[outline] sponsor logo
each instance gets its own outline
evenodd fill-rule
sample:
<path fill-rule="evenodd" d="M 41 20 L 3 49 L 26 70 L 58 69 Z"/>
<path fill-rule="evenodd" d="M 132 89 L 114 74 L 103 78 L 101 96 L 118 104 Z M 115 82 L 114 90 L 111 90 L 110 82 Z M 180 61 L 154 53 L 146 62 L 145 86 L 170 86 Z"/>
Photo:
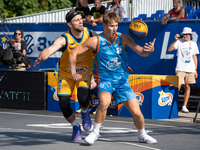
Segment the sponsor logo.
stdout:
<path fill-rule="evenodd" d="M 92 107 L 96 107 L 99 103 L 100 102 L 98 97 L 95 97 L 97 96 L 93 93 L 91 96 L 90 94 L 91 98 L 90 104 Z"/>
<path fill-rule="evenodd" d="M 101 49 L 108 49 L 113 47 L 110 46 L 104 46 L 106 47 L 101 47 Z"/>
<path fill-rule="evenodd" d="M 54 92 L 53 96 L 54 100 L 59 101 L 59 99 L 57 95 L 57 87 L 54 87 Z"/>
<path fill-rule="evenodd" d="M 142 106 L 142 104 L 144 100 L 144 95 L 141 93 L 136 92 L 135 94 L 137 99 L 140 106 Z"/>
<path fill-rule="evenodd" d="M 135 23 L 133 27 L 136 29 L 142 28 L 141 27 L 141 25 L 136 24 Z"/>
<path fill-rule="evenodd" d="M 83 55 L 77 57 L 77 63 L 84 62 L 86 61 L 87 57 L 88 56 L 81 56 Z"/>
<path fill-rule="evenodd" d="M 29 54 L 33 53 L 33 48 L 31 48 L 35 45 L 33 44 L 29 44 L 32 42 L 33 38 L 33 36 L 29 34 L 28 34 L 24 36 L 24 40 L 26 41 L 28 47 L 27 48 L 27 53 L 25 54 L 29 55 Z M 5 49 L 10 46 L 5 42 L 9 40 L 5 37 L 5 36 L 1 38 L 1 43 L 3 48 Z M 7 35 L 10 36 L 11 38 L 11 35 Z"/>
<path fill-rule="evenodd" d="M 168 105 L 168 106 L 172 104 L 173 96 L 171 93 L 167 93 L 163 92 L 163 89 L 161 92 L 157 92 L 161 95 L 160 96 L 158 100 L 158 104 L 161 106 L 165 106 Z"/>
<path fill-rule="evenodd" d="M 62 90 L 62 80 L 59 80 L 59 91 Z"/>
<path fill-rule="evenodd" d="M 111 98 L 111 102 L 109 108 L 116 108 L 118 106 L 115 101 L 113 95 Z"/>
<path fill-rule="evenodd" d="M 110 70 L 116 70 L 120 68 L 121 67 L 121 63 L 123 63 L 118 59 L 120 58 L 114 58 L 110 60 L 109 60 L 106 65 Z"/>
<path fill-rule="evenodd" d="M 76 72 L 79 73 L 86 73 L 88 71 L 89 67 L 84 65 L 76 67 Z M 70 72 L 70 68 L 68 68 L 67 71 Z"/>
<path fill-rule="evenodd" d="M 105 84 L 103 81 L 101 84 L 100 82 L 100 87 L 103 88 L 104 88 L 104 84 Z"/>
<path fill-rule="evenodd" d="M 88 66 L 79 66 L 76 68 L 76 72 L 79 73 L 86 73 L 88 70 L 89 69 Z"/>
<path fill-rule="evenodd" d="M 119 42 L 117 42 L 117 46 L 121 46 L 121 43 Z"/>
<path fill-rule="evenodd" d="M 106 45 L 106 42 L 105 42 L 103 43 L 102 44 L 102 45 Z"/>

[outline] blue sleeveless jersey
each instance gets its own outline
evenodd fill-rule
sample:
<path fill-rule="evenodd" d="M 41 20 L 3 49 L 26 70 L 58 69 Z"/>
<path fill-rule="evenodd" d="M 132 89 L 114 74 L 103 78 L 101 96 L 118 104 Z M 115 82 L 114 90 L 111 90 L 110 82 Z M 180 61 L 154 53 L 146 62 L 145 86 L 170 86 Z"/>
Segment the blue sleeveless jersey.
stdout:
<path fill-rule="evenodd" d="M 108 80 L 113 82 L 111 83 L 123 83 L 127 81 L 129 76 L 128 67 L 128 58 L 126 49 L 121 37 L 122 34 L 121 33 L 117 33 L 114 42 L 112 43 L 105 38 L 104 33 L 102 33 L 97 36 L 98 38 L 98 42 L 97 51 L 98 52 L 94 53 L 95 63 L 97 64 L 96 69 L 95 77 L 98 83 L 98 80 Z"/>

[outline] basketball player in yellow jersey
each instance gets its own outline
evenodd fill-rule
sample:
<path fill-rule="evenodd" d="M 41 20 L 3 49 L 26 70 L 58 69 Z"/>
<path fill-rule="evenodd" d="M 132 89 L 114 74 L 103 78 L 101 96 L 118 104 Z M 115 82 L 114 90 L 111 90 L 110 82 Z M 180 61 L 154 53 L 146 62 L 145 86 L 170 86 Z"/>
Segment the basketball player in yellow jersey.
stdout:
<path fill-rule="evenodd" d="M 55 41 L 51 46 L 43 50 L 35 62 L 34 66 L 45 60 L 50 56 L 60 49 L 62 51 L 62 55 L 59 62 L 59 72 L 58 93 L 59 101 L 62 112 L 67 121 L 71 123 L 73 127 L 72 140 L 81 140 L 81 131 L 80 126 L 77 122 L 75 118 L 75 114 L 70 107 L 70 98 L 73 91 L 74 87 L 77 88 L 77 95 L 80 106 L 81 106 L 82 122 L 83 129 L 87 131 L 91 129 L 91 121 L 88 108 L 89 106 L 89 99 L 88 99 L 90 84 L 90 80 L 92 85 L 93 80 L 91 80 L 92 75 L 93 55 L 93 51 L 89 50 L 81 55 L 79 55 L 78 60 L 76 64 L 76 71 L 80 73 L 83 77 L 83 79 L 79 81 L 75 82 L 71 75 L 69 63 L 68 58 L 71 51 L 80 44 L 86 41 L 86 40 L 95 33 L 91 31 L 84 27 L 83 28 L 83 23 L 82 16 L 78 13 L 73 10 L 66 14 L 66 20 L 68 25 L 70 29 L 57 39 Z"/>

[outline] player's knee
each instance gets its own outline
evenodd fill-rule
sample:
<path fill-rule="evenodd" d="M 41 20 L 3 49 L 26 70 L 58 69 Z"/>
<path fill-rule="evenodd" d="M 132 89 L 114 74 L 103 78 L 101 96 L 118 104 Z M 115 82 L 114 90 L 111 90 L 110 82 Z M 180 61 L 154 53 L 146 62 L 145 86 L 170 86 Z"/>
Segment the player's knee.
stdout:
<path fill-rule="evenodd" d="M 59 96 L 59 101 L 60 107 L 61 109 L 65 109 L 69 107 L 70 107 L 70 97 L 68 96 Z"/>
<path fill-rule="evenodd" d="M 100 101 L 99 106 L 101 109 L 107 109 L 109 107 L 110 103 L 110 101 Z"/>
<path fill-rule="evenodd" d="M 70 117 L 73 113 L 73 111 L 70 106 L 70 97 L 68 96 L 59 96 L 59 104 L 62 112 L 65 118 L 66 118 Z"/>
<path fill-rule="evenodd" d="M 134 110 L 132 115 L 135 117 L 133 118 L 137 117 L 138 118 L 142 116 L 143 116 L 143 115 L 140 109 L 135 109 L 137 110 Z"/>
<path fill-rule="evenodd" d="M 88 98 L 89 94 L 89 90 L 87 89 L 82 88 L 78 88 L 78 93 L 77 91 L 78 99 L 79 103 L 81 107 L 86 108 L 88 107 L 89 103 L 89 99 Z"/>

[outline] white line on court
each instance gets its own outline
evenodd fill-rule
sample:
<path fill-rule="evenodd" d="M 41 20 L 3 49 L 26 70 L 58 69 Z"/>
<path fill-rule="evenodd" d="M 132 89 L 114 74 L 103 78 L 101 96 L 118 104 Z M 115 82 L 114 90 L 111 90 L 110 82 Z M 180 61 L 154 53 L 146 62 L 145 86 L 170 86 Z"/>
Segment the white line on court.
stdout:
<path fill-rule="evenodd" d="M 28 132 L 34 132 L 45 133 L 54 134 L 58 134 L 61 135 L 59 134 L 66 135 L 70 135 L 71 137 L 71 134 L 66 134 L 58 132 L 53 132 L 45 131 L 33 130 L 23 129 L 9 128 L 0 128 L 0 130 L 4 130 L 2 131 L 8 130 L 10 133 L 12 129 L 13 131 L 11 132 L 15 131 L 19 131 Z"/>
<path fill-rule="evenodd" d="M 32 130 L 23 129 L 9 128 L 0 128 L 0 130 L 4 130 L 2 131 L 9 130 L 7 131 L 12 132 L 15 131 L 13 132 L 19 131 L 28 132 L 32 132 L 36 133 L 34 132 L 43 133 L 53 134 L 57 134 L 62 135 L 60 134 L 64 135 L 68 135 L 71 136 L 71 134 L 66 134 L 58 132 L 52 132 L 46 131 Z M 117 141 L 118 143 L 122 143 L 127 145 L 131 145 L 135 146 L 149 149 L 154 150 L 161 150 L 159 149 L 150 147 L 137 144 L 127 142 L 123 142 Z M 111 142 L 115 141 L 113 139 L 111 140 L 112 139 L 102 138 L 98 138 L 101 140 L 108 141 L 113 141 Z"/>
<path fill-rule="evenodd" d="M 45 115 L 31 114 L 19 113 L 5 112 L 0 112 L 0 113 L 5 114 L 20 115 L 24 115 L 38 117 L 36 116 L 41 117 L 48 117 L 59 118 L 63 118 L 63 116 L 59 116 Z M 145 123 L 145 125 L 155 126 L 160 127 L 175 128 L 193 130 L 200 130 L 200 129 L 189 128 L 177 126 L 160 125 L 156 124 L 149 124 Z M 118 123 L 116 122 L 122 123 L 133 124 L 133 122 L 120 121 L 112 120 L 104 120 L 104 122 L 114 122 Z M 82 118 L 78 118 L 76 119 L 80 119 Z"/>

